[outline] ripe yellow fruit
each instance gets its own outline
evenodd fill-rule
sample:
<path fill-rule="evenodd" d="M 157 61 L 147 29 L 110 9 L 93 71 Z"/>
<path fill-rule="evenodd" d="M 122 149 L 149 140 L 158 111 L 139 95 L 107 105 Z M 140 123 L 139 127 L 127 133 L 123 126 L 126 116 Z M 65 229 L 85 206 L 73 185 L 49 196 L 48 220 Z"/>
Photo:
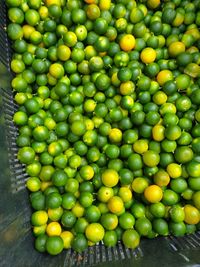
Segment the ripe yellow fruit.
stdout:
<path fill-rule="evenodd" d="M 160 0 L 147 0 L 147 4 L 150 8 L 155 9 L 160 5 Z"/>
<path fill-rule="evenodd" d="M 71 244 L 74 237 L 72 233 L 69 231 L 63 231 L 60 235 L 60 236 L 63 240 L 64 244 L 64 248 L 69 249 L 67 248 L 71 248 Z"/>
<path fill-rule="evenodd" d="M 117 172 L 115 170 L 111 169 L 106 169 L 102 174 L 102 181 L 105 186 L 110 187 L 114 187 L 116 184 L 117 186 L 117 184 L 119 180 L 119 176 Z"/>
<path fill-rule="evenodd" d="M 99 0 L 99 6 L 100 10 L 109 10 L 111 6 L 111 0 L 105 0 L 107 1 L 103 0 Z"/>
<path fill-rule="evenodd" d="M 188 224 L 198 224 L 200 220 L 200 214 L 198 209 L 193 206 L 188 204 L 189 205 L 185 205 L 184 210 L 185 214 L 185 218 L 184 221 Z"/>
<path fill-rule="evenodd" d="M 60 236 L 60 235 L 62 231 L 61 225 L 57 222 L 52 222 L 47 225 L 46 232 L 48 236 Z"/>
<path fill-rule="evenodd" d="M 158 73 L 157 78 L 157 82 L 158 82 L 160 86 L 162 86 L 168 81 L 173 79 L 173 75 L 171 71 L 169 70 L 162 70 Z"/>
<path fill-rule="evenodd" d="M 168 49 L 169 55 L 175 57 L 179 54 L 183 52 L 185 52 L 185 44 L 183 42 L 177 41 L 178 42 L 174 42 L 169 45 Z"/>
<path fill-rule="evenodd" d="M 61 0 L 46 0 L 45 2 L 48 8 L 51 4 L 52 5 L 55 4 L 61 6 Z"/>
<path fill-rule="evenodd" d="M 116 143 L 120 142 L 122 139 L 122 134 L 121 130 L 117 128 L 114 128 L 110 130 L 109 134 L 109 138 L 111 142 Z"/>
<path fill-rule="evenodd" d="M 176 163 L 170 163 L 167 167 L 167 171 L 170 177 L 173 178 L 178 178 L 180 177 L 182 173 L 182 169 L 180 165 Z"/>
<path fill-rule="evenodd" d="M 151 203 L 157 203 L 162 200 L 163 194 L 162 189 L 157 185 L 151 185 L 147 187 L 144 192 L 144 195 L 147 201 L 149 201 Z"/>
<path fill-rule="evenodd" d="M 129 34 L 125 34 L 121 39 L 119 43 L 120 46 L 122 50 L 128 52 L 132 50 L 135 46 L 135 37 L 133 35 Z"/>
<path fill-rule="evenodd" d="M 108 208 L 112 213 L 117 214 L 121 213 L 123 211 L 124 207 L 124 205 L 122 199 L 118 196 L 114 196 L 110 198 L 108 202 Z"/>
<path fill-rule="evenodd" d="M 163 125 L 157 124 L 153 127 L 152 132 L 152 136 L 154 140 L 159 142 L 163 140 L 164 140 L 165 136 L 164 134 L 165 130 L 165 127 Z"/>
<path fill-rule="evenodd" d="M 150 63 L 154 62 L 156 58 L 156 52 L 153 48 L 147 47 L 148 48 L 144 48 L 141 53 L 140 57 L 143 63 L 149 64 Z"/>

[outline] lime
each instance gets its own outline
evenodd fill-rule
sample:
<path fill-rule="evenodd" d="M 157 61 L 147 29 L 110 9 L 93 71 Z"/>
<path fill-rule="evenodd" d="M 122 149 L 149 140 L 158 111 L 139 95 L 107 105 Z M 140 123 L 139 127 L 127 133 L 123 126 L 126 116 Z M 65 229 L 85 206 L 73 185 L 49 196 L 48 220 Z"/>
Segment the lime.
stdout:
<path fill-rule="evenodd" d="M 46 250 L 46 244 L 48 237 L 46 234 L 42 234 L 38 236 L 35 241 L 35 247 L 37 251 L 41 252 L 45 252 Z"/>
<path fill-rule="evenodd" d="M 101 219 L 102 220 L 100 220 L 103 227 L 107 230 L 112 230 L 116 229 L 116 228 L 118 224 L 118 219 L 117 215 L 110 213 L 104 213 L 106 214 L 102 214 Z"/>
<path fill-rule="evenodd" d="M 144 191 L 144 195 L 145 199 L 151 203 L 157 203 L 163 198 L 163 194 L 162 190 L 159 186 L 155 185 L 151 185 L 147 187 L 146 188 Z"/>
<path fill-rule="evenodd" d="M 76 220 L 76 216 L 70 211 L 64 211 L 61 218 L 61 222 L 64 227 L 70 228 L 75 224 Z"/>
<path fill-rule="evenodd" d="M 133 227 L 135 223 L 135 219 L 132 214 L 128 212 L 124 212 L 119 218 L 119 224 L 122 229 L 128 229 L 133 228 Z"/>
<path fill-rule="evenodd" d="M 93 201 L 93 197 L 92 193 L 88 192 L 82 192 L 79 197 L 79 201 L 81 205 L 85 208 L 86 208 L 92 205 Z"/>
<path fill-rule="evenodd" d="M 89 223 L 90 222 L 93 223 L 98 222 L 99 218 L 100 220 L 101 215 L 100 211 L 98 207 L 94 205 L 92 205 L 88 207 L 85 212 L 85 217 Z"/>
<path fill-rule="evenodd" d="M 73 193 L 67 192 L 69 193 L 65 193 L 62 197 L 62 204 L 63 208 L 69 210 L 73 208 L 75 206 L 76 202 L 76 198 Z"/>
<path fill-rule="evenodd" d="M 170 232 L 174 235 L 177 236 L 183 236 L 185 234 L 186 230 L 186 224 L 185 226 L 184 222 L 180 222 L 176 223 L 174 222 L 170 222 L 169 227 Z"/>
<path fill-rule="evenodd" d="M 152 167 L 157 166 L 160 160 L 160 158 L 157 152 L 150 150 L 146 151 L 143 155 L 143 161 L 147 166 Z"/>
<path fill-rule="evenodd" d="M 36 210 L 43 210 L 45 207 L 45 197 L 41 191 L 39 191 L 31 193 L 30 198 L 32 208 Z"/>
<path fill-rule="evenodd" d="M 48 195 L 46 198 L 46 203 L 47 207 L 52 209 L 57 208 L 61 205 L 62 201 L 62 198 L 60 194 L 56 192 L 53 192 L 49 194 Z"/>
<path fill-rule="evenodd" d="M 175 192 L 170 189 L 166 189 L 163 193 L 163 197 L 162 202 L 166 205 L 172 206 L 173 205 L 177 204 L 179 200 L 179 195 Z"/>
<path fill-rule="evenodd" d="M 176 161 L 180 163 L 184 163 L 188 162 L 192 160 L 194 155 L 192 149 L 188 148 L 190 147 L 185 146 L 182 146 L 178 147 L 175 151 L 175 157 Z"/>
<path fill-rule="evenodd" d="M 131 212 L 135 218 L 139 218 L 144 216 L 145 214 L 145 207 L 142 203 L 136 202 L 134 202 L 131 207 Z"/>
<path fill-rule="evenodd" d="M 150 221 L 146 218 L 144 217 L 142 218 L 143 217 L 137 219 L 135 224 L 135 228 L 138 233 L 143 236 L 147 236 L 150 231 L 152 230 L 152 226 Z"/>
<path fill-rule="evenodd" d="M 64 244 L 64 248 L 67 249 L 71 248 L 72 242 L 74 238 L 73 234 L 69 231 L 63 231 L 60 235 L 60 236 L 62 239 Z"/>
<path fill-rule="evenodd" d="M 143 164 L 142 159 L 140 155 L 135 153 L 132 153 L 128 158 L 128 164 L 129 168 L 133 171 L 140 170 L 142 168 Z"/>
<path fill-rule="evenodd" d="M 115 196 L 111 197 L 108 201 L 108 208 L 111 212 L 115 214 L 119 214 L 124 211 L 124 204 L 122 200 L 119 196 Z"/>
<path fill-rule="evenodd" d="M 22 38 L 23 36 L 23 32 L 22 28 L 19 24 L 15 23 L 10 23 L 8 26 L 7 30 L 8 34 L 8 37 L 12 40 L 17 40 Z"/>
<path fill-rule="evenodd" d="M 178 206 L 172 206 L 172 207 L 169 211 L 170 217 L 172 220 L 172 221 L 176 223 L 181 222 L 184 220 L 185 216 L 184 209 Z"/>
<path fill-rule="evenodd" d="M 154 219 L 152 223 L 153 229 L 155 232 L 162 236 L 165 236 L 169 234 L 168 225 L 167 221 L 161 218 L 157 218 L 159 219 Z"/>
<path fill-rule="evenodd" d="M 106 231 L 104 236 L 103 241 L 105 245 L 105 246 L 110 247 L 112 247 L 116 245 L 117 241 L 117 235 L 115 231 Z"/>
<path fill-rule="evenodd" d="M 101 224 L 97 223 L 93 223 L 89 224 L 86 228 L 86 232 L 85 232 L 87 239 L 95 243 L 96 243 L 103 239 L 105 233 L 104 229 Z"/>
<path fill-rule="evenodd" d="M 78 218 L 78 219 L 75 224 L 74 227 L 75 232 L 78 233 L 84 233 L 86 228 L 88 225 L 89 224 L 85 218 Z"/>
<path fill-rule="evenodd" d="M 26 11 L 25 14 L 25 19 L 28 24 L 32 26 L 34 26 L 39 23 L 40 19 L 39 13 L 35 10 L 34 9 L 30 9 Z"/>
<path fill-rule="evenodd" d="M 160 218 L 164 217 L 166 210 L 166 209 L 163 203 L 159 202 L 160 203 L 151 204 L 150 207 L 150 211 L 154 217 L 159 218 Z"/>
<path fill-rule="evenodd" d="M 50 220 L 53 221 L 59 221 L 63 213 L 63 211 L 62 207 L 57 207 L 59 208 L 52 208 L 54 209 L 49 208 L 48 211 L 48 215 Z"/>
<path fill-rule="evenodd" d="M 39 190 L 40 188 L 41 183 L 39 178 L 35 177 L 31 177 L 27 180 L 26 184 L 27 188 L 32 192 L 35 192 Z"/>
<path fill-rule="evenodd" d="M 76 251 L 80 253 L 84 251 L 88 246 L 88 243 L 86 238 L 84 234 L 79 234 L 73 239 L 72 244 L 72 248 Z"/>
<path fill-rule="evenodd" d="M 64 243 L 61 237 L 59 236 L 51 236 L 47 238 L 46 243 L 46 248 L 47 252 L 51 255 L 56 255 L 62 252 L 62 251 L 64 247 Z"/>
<path fill-rule="evenodd" d="M 104 185 L 108 187 L 112 187 L 116 185 L 118 183 L 119 179 L 118 173 L 114 170 L 110 169 L 105 170 L 102 174 L 102 181 Z"/>
<path fill-rule="evenodd" d="M 140 240 L 140 236 L 139 236 L 138 232 L 133 229 L 127 229 L 129 230 L 125 230 L 122 236 L 122 240 L 125 246 L 128 248 L 134 249 L 135 248 L 139 245 Z"/>
<path fill-rule="evenodd" d="M 147 179 L 146 179 L 142 177 L 136 177 L 138 178 L 134 178 L 132 183 L 132 187 L 133 191 L 135 191 L 137 193 L 143 193 L 146 188 L 148 187 L 148 183 Z"/>
<path fill-rule="evenodd" d="M 18 111 L 14 114 L 13 119 L 13 120 L 16 125 L 20 125 L 21 126 L 27 124 L 28 118 L 26 113 L 22 111 Z"/>
<path fill-rule="evenodd" d="M 46 232 L 48 236 L 60 236 L 62 229 L 61 231 L 61 227 L 59 223 L 57 222 L 51 222 L 47 225 Z"/>
<path fill-rule="evenodd" d="M 133 180 L 133 176 L 132 172 L 128 169 L 122 168 L 124 169 L 119 170 L 119 179 L 121 184 L 123 185 L 127 185 L 131 184 Z"/>
<path fill-rule="evenodd" d="M 40 226 L 46 224 L 48 220 L 48 216 L 46 211 L 42 210 L 38 211 L 36 211 L 32 214 L 31 219 L 31 223 L 35 226 Z"/>
<path fill-rule="evenodd" d="M 29 164 L 33 162 L 31 161 L 33 161 L 35 157 L 35 153 L 33 149 L 30 147 L 22 147 L 24 148 L 20 148 L 18 152 L 18 158 L 20 161 L 21 162 L 25 164 Z"/>

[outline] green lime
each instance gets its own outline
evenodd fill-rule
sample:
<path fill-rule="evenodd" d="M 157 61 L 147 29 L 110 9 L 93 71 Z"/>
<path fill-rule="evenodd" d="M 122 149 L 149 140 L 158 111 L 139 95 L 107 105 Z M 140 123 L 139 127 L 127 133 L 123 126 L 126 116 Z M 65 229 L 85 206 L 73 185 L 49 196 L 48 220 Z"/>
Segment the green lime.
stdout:
<path fill-rule="evenodd" d="M 135 223 L 135 219 L 131 213 L 127 212 L 123 213 L 119 218 L 119 224 L 122 229 L 129 229 L 133 227 Z"/>
<path fill-rule="evenodd" d="M 18 152 L 18 159 L 19 159 L 21 163 L 28 164 L 32 163 L 32 161 L 33 161 L 35 157 L 35 153 L 33 149 L 30 147 L 22 147 L 24 148 L 20 148 Z"/>
<path fill-rule="evenodd" d="M 62 238 L 58 236 L 51 236 L 47 238 L 46 243 L 46 248 L 47 252 L 51 255 L 56 255 L 62 252 L 64 245 Z"/>
<path fill-rule="evenodd" d="M 155 203 L 150 205 L 150 211 L 154 217 L 159 218 L 161 218 L 165 216 L 166 209 L 163 203 L 159 202 L 160 203 Z"/>
<path fill-rule="evenodd" d="M 184 209 L 181 207 L 177 206 L 173 206 L 169 211 L 170 217 L 173 222 L 178 223 L 183 221 L 185 217 Z"/>
<path fill-rule="evenodd" d="M 72 209 L 75 205 L 76 201 L 76 197 L 72 193 L 68 192 L 69 193 L 65 193 L 63 196 L 62 203 L 63 208 L 71 210 L 69 209 Z"/>
<path fill-rule="evenodd" d="M 78 218 L 74 226 L 74 229 L 77 234 L 82 233 L 83 235 L 85 231 L 87 226 L 88 226 L 89 223 L 87 221 L 83 216 L 82 218 Z"/>
<path fill-rule="evenodd" d="M 144 236 L 148 235 L 148 233 L 152 230 L 152 226 L 150 221 L 146 218 L 144 217 L 145 218 L 140 217 L 142 218 L 138 218 L 136 221 L 135 226 L 136 231 L 141 235 Z"/>
<path fill-rule="evenodd" d="M 84 251 L 88 246 L 88 242 L 84 234 L 77 234 L 75 238 L 73 239 L 72 244 L 72 248 L 76 251 L 80 253 Z"/>
<path fill-rule="evenodd" d="M 51 192 L 53 193 L 48 194 L 46 198 L 46 203 L 47 207 L 53 209 L 57 208 L 61 205 L 62 201 L 62 198 L 60 194 L 56 192 Z"/>
<path fill-rule="evenodd" d="M 38 236 L 35 241 L 35 247 L 37 251 L 41 252 L 45 252 L 46 250 L 46 244 L 48 237 L 46 234 L 42 234 Z"/>
<path fill-rule="evenodd" d="M 140 236 L 139 236 L 138 232 L 133 229 L 127 229 L 129 230 L 125 230 L 122 236 L 122 240 L 125 246 L 128 248 L 134 249 L 135 248 L 139 245 L 140 240 Z"/>
<path fill-rule="evenodd" d="M 153 229 L 155 232 L 162 236 L 167 236 L 169 234 L 168 225 L 167 221 L 161 218 L 156 218 L 158 219 L 154 219 L 152 223 Z"/>
<path fill-rule="evenodd" d="M 73 211 L 64 211 L 62 216 L 61 218 L 61 222 L 63 226 L 67 228 L 70 228 L 75 224 L 76 220 L 76 216 L 71 212 Z"/>
<path fill-rule="evenodd" d="M 176 148 L 175 153 L 174 155 L 177 162 L 179 163 L 183 163 L 183 164 L 192 160 L 194 155 L 194 154 L 192 150 L 192 149 L 187 146 L 178 146 L 180 147 Z"/>
<path fill-rule="evenodd" d="M 169 225 L 169 229 L 172 234 L 176 236 L 183 236 L 185 234 L 186 230 L 186 226 L 184 222 L 170 222 Z"/>
<path fill-rule="evenodd" d="M 104 236 L 103 241 L 106 247 L 112 247 L 116 245 L 117 241 L 117 235 L 115 231 L 111 230 L 112 231 L 106 231 Z"/>
<path fill-rule="evenodd" d="M 26 113 L 22 111 L 18 111 L 14 114 L 13 119 L 13 120 L 15 124 L 20 126 L 25 125 L 27 124 L 28 118 Z"/>
<path fill-rule="evenodd" d="M 19 24 L 15 23 L 10 23 L 7 28 L 8 36 L 11 40 L 17 40 L 22 38 L 23 36 L 23 30 L 21 26 Z"/>
<path fill-rule="evenodd" d="M 86 208 L 85 212 L 85 216 L 88 221 L 89 222 L 93 222 L 93 223 L 98 221 L 100 219 L 101 215 L 100 211 L 98 207 L 94 205 L 89 206 L 88 208 Z"/>

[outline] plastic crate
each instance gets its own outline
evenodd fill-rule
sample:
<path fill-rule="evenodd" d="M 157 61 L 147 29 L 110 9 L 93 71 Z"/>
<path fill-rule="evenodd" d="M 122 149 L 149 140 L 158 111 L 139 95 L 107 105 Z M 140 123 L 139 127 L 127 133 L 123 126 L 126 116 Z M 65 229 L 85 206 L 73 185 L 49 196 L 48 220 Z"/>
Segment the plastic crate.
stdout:
<path fill-rule="evenodd" d="M 134 250 L 127 249 L 120 242 L 115 248 L 105 248 L 103 244 L 96 245 L 87 249 L 84 253 L 79 254 L 71 250 L 64 251 L 59 256 L 53 257 L 46 254 L 40 254 L 34 248 L 34 241 L 30 224 L 31 208 L 29 204 L 28 192 L 25 187 L 25 182 L 27 178 L 24 167 L 17 159 L 17 148 L 15 140 L 18 134 L 17 129 L 12 121 L 12 117 L 18 106 L 14 102 L 10 83 L 12 75 L 10 68 L 11 48 L 6 33 L 6 25 L 7 23 L 5 2 L 2 0 L 0 2 L 0 267 L 27 267 L 31 266 L 54 267 L 93 266 L 109 267 L 114 266 L 154 267 L 161 266 L 181 267 L 200 266 L 200 233 L 197 233 L 179 238 L 169 236 L 161 238 L 161 237 L 152 240 L 146 239 L 142 239 L 140 246 Z"/>

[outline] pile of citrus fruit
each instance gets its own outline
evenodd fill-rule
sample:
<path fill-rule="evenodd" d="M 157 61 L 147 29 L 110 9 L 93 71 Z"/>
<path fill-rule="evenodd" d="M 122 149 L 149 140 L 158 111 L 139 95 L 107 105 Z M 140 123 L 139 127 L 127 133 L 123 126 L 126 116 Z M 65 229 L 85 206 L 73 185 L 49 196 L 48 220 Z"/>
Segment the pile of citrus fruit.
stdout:
<path fill-rule="evenodd" d="M 18 159 L 24 164 L 29 177 L 26 184 L 30 192 L 30 200 L 33 210 L 31 221 L 36 238 L 35 246 L 38 251 L 56 255 L 64 249 L 72 248 L 78 252 L 82 252 L 89 246 L 102 242 L 107 246 L 115 246 L 120 239 L 127 248 L 134 248 L 139 245 L 141 237 L 150 238 L 169 235 L 182 236 L 200 229 L 200 30 L 200 0 L 174 0 L 170 1 L 150 0 L 105 0 L 6 0 L 10 23 L 7 28 L 8 36 L 12 40 L 13 54 L 10 68 L 15 74 L 12 84 L 15 100 L 19 107 L 13 118 L 14 122 L 19 127 L 19 134 L 16 141 L 19 148 Z"/>

